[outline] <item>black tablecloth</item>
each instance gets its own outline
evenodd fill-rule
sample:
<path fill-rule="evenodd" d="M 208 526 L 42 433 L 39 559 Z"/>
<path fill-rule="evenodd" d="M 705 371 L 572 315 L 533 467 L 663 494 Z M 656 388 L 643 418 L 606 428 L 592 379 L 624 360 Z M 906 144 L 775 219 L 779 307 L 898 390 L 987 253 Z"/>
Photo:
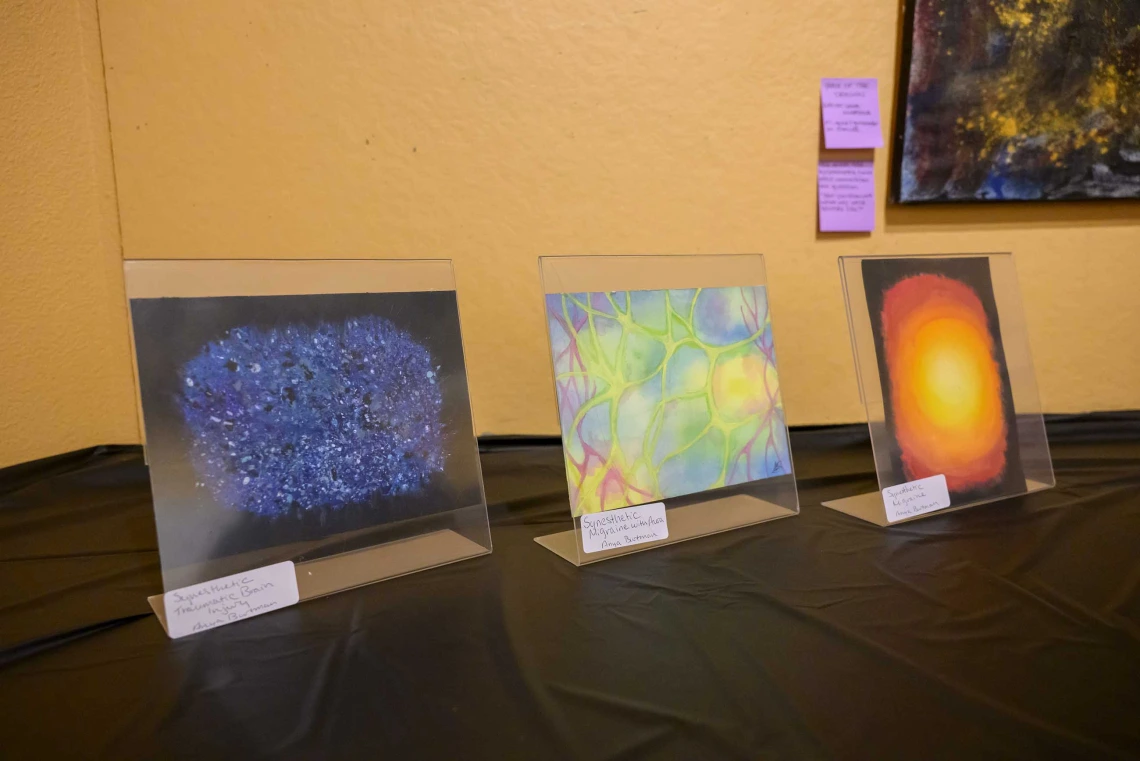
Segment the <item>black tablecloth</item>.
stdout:
<path fill-rule="evenodd" d="M 0 758 L 592 759 L 847 758 L 1140 758 L 1140 414 L 1105 414 L 1049 421 L 1058 487 L 1050 491 L 885 529 L 822 508 L 819 501 L 877 488 L 865 427 L 798 430 L 791 439 L 803 507 L 801 515 L 577 569 L 536 544 L 533 537 L 569 527 L 566 489 L 558 447 L 542 441 L 487 442 L 483 459 L 495 554 L 354 590 L 178 641 L 168 641 L 144 600 L 161 589 L 146 471 L 137 448 L 102 448 L 0 471 Z"/>

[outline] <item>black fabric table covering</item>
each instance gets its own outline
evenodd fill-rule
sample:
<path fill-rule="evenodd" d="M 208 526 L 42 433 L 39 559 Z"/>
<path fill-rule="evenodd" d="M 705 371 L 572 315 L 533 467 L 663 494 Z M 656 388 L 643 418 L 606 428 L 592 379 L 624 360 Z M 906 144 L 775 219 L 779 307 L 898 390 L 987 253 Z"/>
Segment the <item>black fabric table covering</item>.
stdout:
<path fill-rule="evenodd" d="M 482 456 L 495 547 L 491 555 L 335 595 L 178 641 L 167 640 L 144 598 L 162 591 L 146 470 L 136 448 L 100 448 L 0 471 L 0 758 L 317 759 L 942 759 L 1140 758 L 1140 413 L 1053 418 L 1048 423 L 1058 487 L 1050 491 L 884 529 L 824 508 L 819 501 L 877 488 L 865 426 L 796 430 L 791 437 L 802 505 L 801 515 L 576 569 L 535 543 L 534 537 L 570 526 L 560 448 L 552 441 L 488 441 Z"/>

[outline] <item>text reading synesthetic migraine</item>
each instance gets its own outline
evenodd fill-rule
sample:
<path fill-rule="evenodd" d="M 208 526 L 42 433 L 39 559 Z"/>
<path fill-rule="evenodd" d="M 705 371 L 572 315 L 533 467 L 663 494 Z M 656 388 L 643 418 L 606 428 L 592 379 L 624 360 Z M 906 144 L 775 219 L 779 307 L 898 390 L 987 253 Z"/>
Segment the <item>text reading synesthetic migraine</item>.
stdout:
<path fill-rule="evenodd" d="M 582 541 L 584 552 L 590 552 L 618 549 L 644 543 L 660 541 L 669 538 L 664 503 L 654 503 L 600 513 L 583 515 L 581 521 Z"/>

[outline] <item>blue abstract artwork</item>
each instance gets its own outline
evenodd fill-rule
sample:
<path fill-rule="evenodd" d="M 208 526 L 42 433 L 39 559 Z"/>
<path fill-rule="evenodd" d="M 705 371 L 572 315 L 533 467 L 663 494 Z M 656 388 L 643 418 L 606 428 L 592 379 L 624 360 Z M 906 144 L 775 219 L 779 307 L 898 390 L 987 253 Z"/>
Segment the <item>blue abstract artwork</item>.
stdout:
<path fill-rule="evenodd" d="M 445 454 L 441 416 L 443 401 L 438 376 L 439 369 L 428 350 L 386 319 L 364 315 L 340 322 L 274 327 L 241 326 L 210 342 L 181 368 L 181 412 L 192 438 L 191 459 L 199 476 L 198 487 L 210 489 L 216 501 L 225 506 L 271 517 L 316 509 L 337 509 L 376 497 L 419 493 L 444 465 Z"/>
<path fill-rule="evenodd" d="M 131 310 L 147 448 L 164 582 L 169 589 L 228 574 L 236 557 L 247 568 L 252 558 L 310 560 L 372 546 L 379 538 L 437 529 L 434 516 L 483 503 L 482 486 L 468 390 L 455 291 L 131 299 Z"/>

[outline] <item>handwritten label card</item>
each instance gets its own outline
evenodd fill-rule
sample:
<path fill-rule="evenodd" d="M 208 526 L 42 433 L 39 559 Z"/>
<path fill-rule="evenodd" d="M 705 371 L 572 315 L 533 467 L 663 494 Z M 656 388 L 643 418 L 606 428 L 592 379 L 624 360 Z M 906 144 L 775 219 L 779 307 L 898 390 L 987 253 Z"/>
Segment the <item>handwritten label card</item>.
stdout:
<path fill-rule="evenodd" d="M 855 162 L 820 162 L 818 173 L 819 228 L 821 232 L 869 232 L 875 229 L 875 190 L 873 161 Z"/>
<path fill-rule="evenodd" d="M 882 494 L 888 522 L 893 522 L 949 507 L 950 501 L 945 475 L 937 475 L 882 489 Z"/>
<path fill-rule="evenodd" d="M 861 149 L 883 147 L 883 142 L 880 117 L 877 79 L 837 79 L 821 79 L 821 94 L 825 147 L 829 149 Z"/>
<path fill-rule="evenodd" d="M 294 562 L 288 561 L 186 587 L 166 593 L 164 597 L 168 633 L 171 638 L 178 638 L 296 604 L 299 599 Z"/>
<path fill-rule="evenodd" d="M 658 502 L 638 506 L 582 515 L 581 520 L 581 529 L 583 550 L 587 553 L 631 547 L 643 543 L 660 541 L 669 537 L 666 516 L 666 509 L 663 503 Z"/>

